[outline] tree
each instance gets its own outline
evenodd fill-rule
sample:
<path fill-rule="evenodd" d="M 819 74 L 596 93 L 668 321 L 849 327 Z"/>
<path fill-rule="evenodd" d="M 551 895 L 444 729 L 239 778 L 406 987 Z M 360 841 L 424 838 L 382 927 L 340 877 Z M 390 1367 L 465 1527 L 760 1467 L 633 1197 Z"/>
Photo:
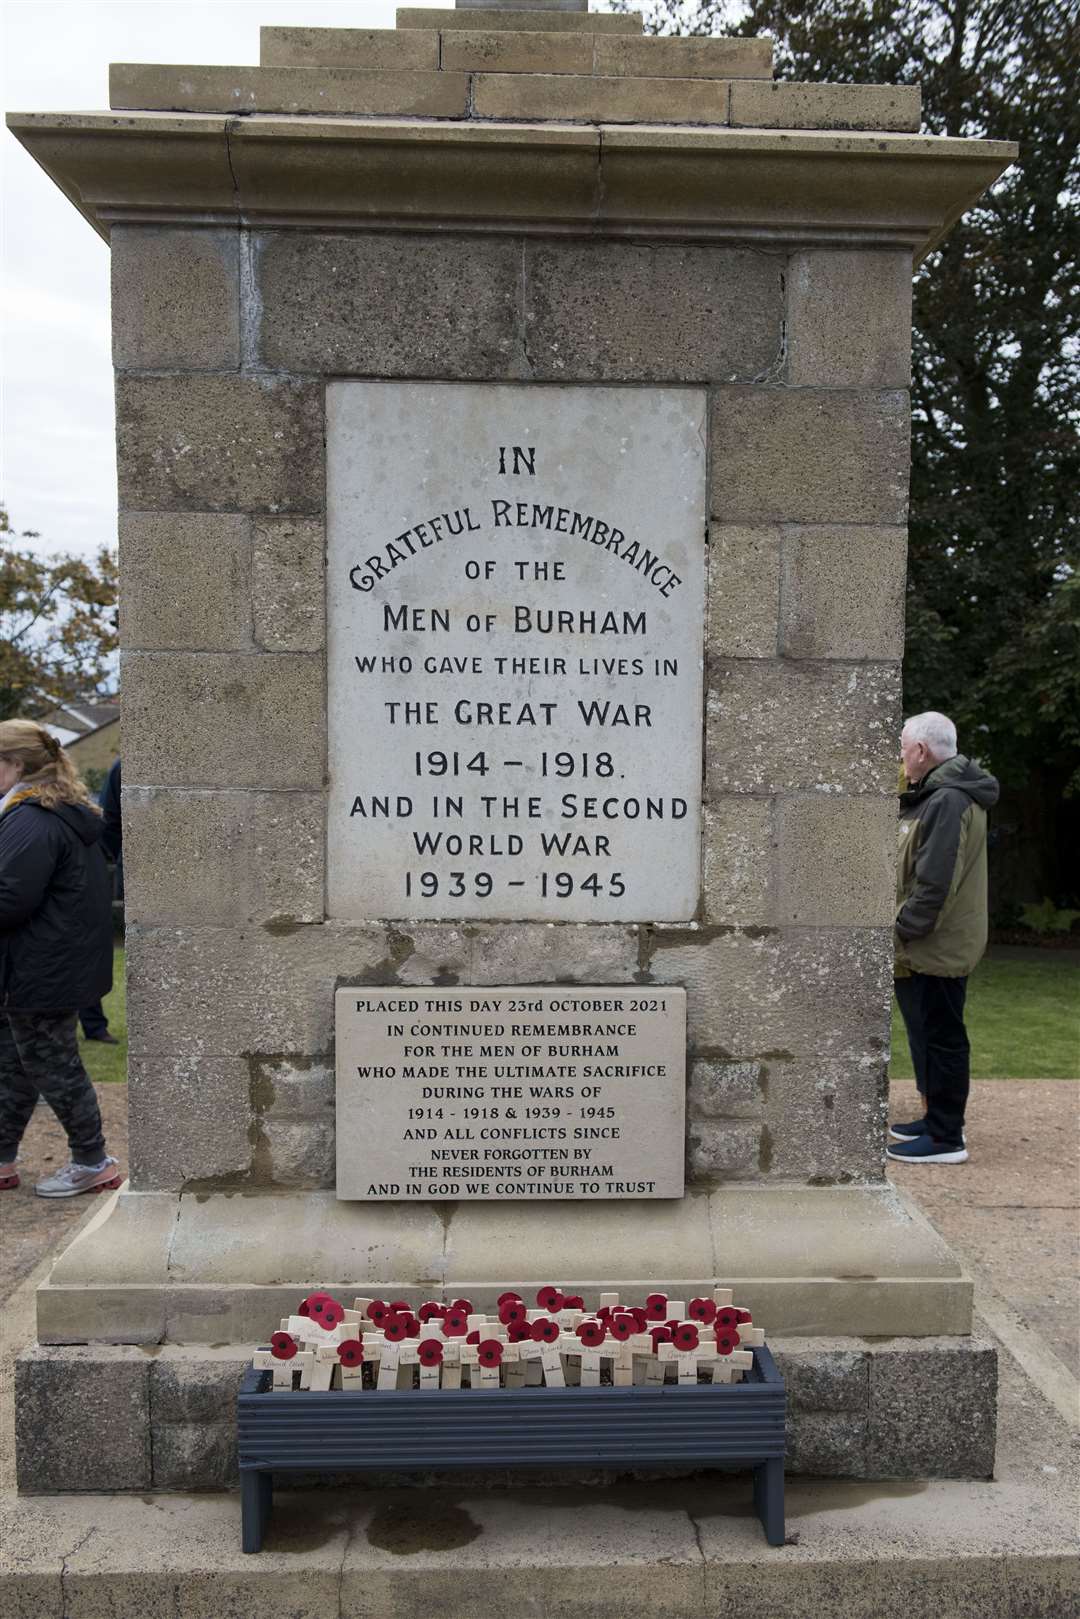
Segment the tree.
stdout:
<path fill-rule="evenodd" d="M 113 661 L 118 646 L 117 567 L 115 555 L 103 547 L 91 562 L 68 554 L 50 558 L 39 555 L 31 544 L 40 536 L 29 529 L 16 536 L 5 510 L 0 506 L 0 718 L 40 716 L 61 702 L 106 692 L 114 676 Z"/>
<path fill-rule="evenodd" d="M 806 81 L 920 83 L 928 133 L 1017 140 L 1021 157 L 920 268 L 914 283 L 912 498 L 904 685 L 905 712 L 939 708 L 954 716 L 969 750 L 1000 775 L 1007 790 L 1005 815 L 1043 845 L 1037 870 L 1026 851 L 1022 898 L 1080 898 L 1080 812 L 1080 447 L 1077 432 L 1080 331 L 1078 172 L 1080 105 L 1074 82 L 1080 39 L 1075 7 L 1058 0 L 764 0 L 655 0 L 648 15 L 650 32 L 772 34 L 779 76 Z"/>

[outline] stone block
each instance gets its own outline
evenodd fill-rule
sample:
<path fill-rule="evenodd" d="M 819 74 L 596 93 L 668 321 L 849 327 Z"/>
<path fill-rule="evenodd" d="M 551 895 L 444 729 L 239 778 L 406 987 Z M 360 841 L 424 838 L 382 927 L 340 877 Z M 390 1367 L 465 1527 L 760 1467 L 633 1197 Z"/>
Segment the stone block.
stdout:
<path fill-rule="evenodd" d="M 196 1425 L 235 1422 L 237 1393 L 241 1379 L 251 1363 L 251 1352 L 236 1345 L 217 1350 L 204 1346 L 190 1353 L 170 1345 L 151 1363 L 150 1382 L 151 1417 L 154 1427 L 166 1424 Z"/>
<path fill-rule="evenodd" d="M 996 1433 L 997 1351 L 991 1344 L 973 1337 L 953 1340 L 940 1339 L 932 1346 L 902 1340 L 874 1352 L 870 1365 L 870 1416 L 869 1449 L 876 1477 L 987 1478 L 993 1475 Z"/>
<path fill-rule="evenodd" d="M 778 363 L 782 342 L 782 259 L 776 255 L 729 248 L 619 242 L 529 241 L 525 248 L 527 351 L 533 377 L 559 380 L 726 381 L 756 376 Z"/>
<path fill-rule="evenodd" d="M 155 1423 L 153 1430 L 153 1489 L 158 1490 L 192 1491 L 208 1489 L 221 1490 L 236 1487 L 239 1481 L 235 1409 L 231 1421 L 210 1423 Z"/>
<path fill-rule="evenodd" d="M 236 370 L 239 366 L 239 232 L 235 229 L 195 229 L 175 227 L 114 225 L 110 234 L 112 294 L 113 363 L 119 369 Z"/>
<path fill-rule="evenodd" d="M 762 1065 L 755 1063 L 739 1063 L 698 1060 L 691 1065 L 687 1093 L 688 1108 L 693 1116 L 751 1119 L 760 1117 L 764 1101 Z"/>
<path fill-rule="evenodd" d="M 727 794 L 793 791 L 895 797 L 900 728 L 900 684 L 898 667 L 883 664 L 793 663 L 744 660 L 711 665 L 706 727 L 707 795 L 713 803 Z"/>
<path fill-rule="evenodd" d="M 366 70 L 337 67 L 258 67 L 119 63 L 110 66 L 110 105 L 113 109 L 197 113 L 349 115 L 358 116 L 466 117 L 468 113 L 468 75 L 451 72 L 384 69 Z"/>
<path fill-rule="evenodd" d="M 822 1414 L 854 1414 L 865 1419 L 869 1406 L 869 1355 L 865 1350 L 843 1347 L 843 1340 L 824 1339 L 820 1340 L 785 1340 L 781 1346 L 774 1345 L 774 1356 L 786 1384 L 790 1412 L 812 1412 Z"/>
<path fill-rule="evenodd" d="M 322 658 L 308 654 L 130 653 L 122 659 L 122 691 L 125 716 L 124 777 L 131 784 L 153 783 L 164 786 L 295 789 L 323 787 L 325 752 L 324 679 Z"/>
<path fill-rule="evenodd" d="M 462 982 L 467 984 L 471 979 L 474 934 L 466 929 L 445 923 L 423 924 L 409 924 L 408 932 L 398 929 L 392 930 L 391 941 L 393 953 L 398 962 L 397 977 L 402 984 L 425 985 Z"/>
<path fill-rule="evenodd" d="M 705 807 L 703 826 L 704 922 L 747 927 L 775 922 L 773 892 L 776 838 L 773 821 L 773 801 L 745 796 L 721 797 Z"/>
<path fill-rule="evenodd" d="M 624 75 L 636 77 L 657 77 L 739 79 L 771 79 L 773 44 L 770 38 L 640 37 L 618 35 L 596 39 L 593 71 L 602 75 Z"/>
<path fill-rule="evenodd" d="M 912 259 L 907 251 L 886 249 L 877 251 L 804 251 L 791 255 L 787 284 L 787 381 L 794 386 L 907 388 L 910 381 L 912 282 Z"/>
<path fill-rule="evenodd" d="M 472 79 L 475 117 L 523 120 L 579 120 L 591 122 L 727 124 L 729 81 L 717 79 L 634 78 L 543 74 L 516 75 L 478 72 Z"/>
<path fill-rule="evenodd" d="M 324 527 L 322 519 L 262 516 L 253 522 L 252 581 L 252 605 L 255 641 L 265 650 L 276 652 L 319 652 L 325 648 L 325 548 Z"/>
<path fill-rule="evenodd" d="M 631 983 L 638 964 L 637 929 L 628 926 L 584 924 L 539 924 L 480 924 L 473 937 L 470 965 L 471 981 L 477 984 L 578 983 Z"/>
<path fill-rule="evenodd" d="M 82 1491 L 147 1490 L 151 1484 L 151 1449 L 149 1395 L 150 1358 L 137 1347 L 68 1347 L 63 1349 L 34 1346 L 20 1354 L 15 1364 L 15 1421 L 18 1489 L 28 1493 Z"/>
<path fill-rule="evenodd" d="M 264 1120 L 261 1126 L 261 1136 L 265 1145 L 268 1162 L 259 1180 L 267 1180 L 274 1185 L 298 1188 L 329 1188 L 335 1185 L 335 1123 L 331 1117 L 327 1120 Z"/>
<path fill-rule="evenodd" d="M 812 794 L 780 799 L 776 806 L 777 868 L 776 920 L 782 924 L 849 927 L 890 926 L 895 915 L 896 807 L 893 799 Z"/>
<path fill-rule="evenodd" d="M 754 1178 L 758 1172 L 761 1125 L 755 1122 L 734 1121 L 690 1120 L 687 1124 L 687 1171 L 689 1179 L 699 1182 L 725 1178 L 745 1180 Z"/>
<path fill-rule="evenodd" d="M 333 1034 L 333 996 L 337 983 L 394 982 L 385 931 L 381 926 L 326 924 L 275 932 L 264 927 L 245 928 L 128 929 L 129 1049 L 136 1055 L 170 1052 L 175 1059 L 209 1052 L 221 1056 L 316 1054 L 331 1050 Z M 197 998 L 190 996 L 193 983 L 200 987 Z"/>
<path fill-rule="evenodd" d="M 788 1425 L 785 1473 L 824 1477 L 861 1477 L 865 1475 L 868 1429 L 868 1420 L 865 1414 L 800 1412 Z"/>
<path fill-rule="evenodd" d="M 921 113 L 921 93 L 918 86 L 743 81 L 732 85 L 730 120 L 733 127 L 745 126 L 778 129 L 864 130 L 918 132 Z"/>
<path fill-rule="evenodd" d="M 385 377 L 510 378 L 526 375 L 520 328 L 521 246 L 506 240 L 367 233 L 344 236 L 281 232 L 258 236 L 254 242 L 253 277 L 256 290 L 251 341 L 258 363 L 266 367 Z"/>
<path fill-rule="evenodd" d="M 708 654 L 710 658 L 775 658 L 778 648 L 781 566 L 783 538 L 780 528 L 730 527 L 712 524 L 709 536 L 708 569 Z"/>
<path fill-rule="evenodd" d="M 477 70 L 503 73 L 592 74 L 594 42 L 592 35 L 566 31 L 549 33 L 508 30 L 448 30 L 442 44 L 442 65 L 444 69 Z M 543 27 L 543 19 L 537 18 L 537 30 Z"/>
<path fill-rule="evenodd" d="M 183 790 L 129 787 L 123 790 L 126 919 L 148 926 L 224 926 L 255 922 L 283 925 L 322 920 L 325 846 L 324 829 L 325 802 L 322 793 Z"/>
<path fill-rule="evenodd" d="M 275 377 L 208 375 L 138 376 L 121 374 L 116 383 L 118 475 L 121 509 L 145 510 L 235 510 L 311 512 L 321 511 L 324 495 L 323 407 L 321 383 Z"/>
<path fill-rule="evenodd" d="M 438 30 L 411 29 L 407 30 L 322 27 L 264 26 L 260 27 L 260 64 L 265 67 L 322 67 L 412 70 L 435 70 L 440 66 Z"/>
<path fill-rule="evenodd" d="M 399 8 L 396 12 L 397 30 L 436 28 L 443 32 L 462 30 L 505 30 L 536 31 L 540 20 L 534 9 L 494 10 L 485 8 L 468 7 L 459 9 L 429 8 Z M 592 34 L 642 34 L 643 15 L 640 11 L 621 14 L 589 12 L 561 12 L 545 9 L 541 13 L 543 30 L 547 32 L 567 30 Z"/>
<path fill-rule="evenodd" d="M 866 987 L 861 1030 L 852 1029 L 851 1045 L 834 1056 L 805 1055 L 795 1060 L 776 1059 L 768 1065 L 766 1120 L 768 1135 L 767 1169 L 775 1178 L 804 1180 L 815 1186 L 875 1183 L 882 1179 L 888 1087 L 884 1047 L 888 1028 L 888 1001 L 872 984 Z"/>
<path fill-rule="evenodd" d="M 333 1120 L 335 1100 L 335 1076 L 332 1062 L 318 1057 L 293 1056 L 279 1058 L 259 1057 L 251 1058 L 252 1092 L 258 1114 L 261 1119 Z"/>
<path fill-rule="evenodd" d="M 851 1051 L 884 1050 L 888 1031 L 887 1011 L 892 975 L 891 930 L 842 931 L 825 929 L 751 929 L 699 935 L 677 931 L 653 937 L 648 969 L 650 982 L 685 986 L 688 996 L 688 1045 L 696 1052 L 728 1058 L 764 1060 L 770 1066 L 770 1107 L 775 1080 L 772 1060 L 803 1056 L 849 1058 Z"/>
<path fill-rule="evenodd" d="M 241 514 L 195 512 L 126 512 L 119 519 L 121 644 L 125 650 L 167 650 L 252 651 L 251 550 L 250 520 Z"/>
<path fill-rule="evenodd" d="M 247 1063 L 237 1057 L 146 1055 L 131 1054 L 128 1063 L 130 1183 L 134 1190 L 166 1190 L 206 1181 L 244 1179 L 252 1165 L 250 1078 Z"/>
<path fill-rule="evenodd" d="M 900 660 L 903 656 L 907 538 L 905 528 L 852 527 L 793 529 L 785 533 L 780 611 L 780 651 L 787 658 L 818 658 Z"/>
<path fill-rule="evenodd" d="M 898 391 L 799 389 L 733 386 L 714 390 L 711 417 L 711 515 L 729 524 L 812 523 L 903 524 L 907 516 L 909 461 L 909 422 L 907 394 Z"/>

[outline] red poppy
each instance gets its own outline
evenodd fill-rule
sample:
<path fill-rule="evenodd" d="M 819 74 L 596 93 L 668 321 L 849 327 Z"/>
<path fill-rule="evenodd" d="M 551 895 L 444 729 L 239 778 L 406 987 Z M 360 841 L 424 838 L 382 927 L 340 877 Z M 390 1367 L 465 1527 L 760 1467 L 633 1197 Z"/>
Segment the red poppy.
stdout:
<path fill-rule="evenodd" d="M 636 1331 L 642 1332 L 646 1329 L 648 1322 L 648 1317 L 646 1312 L 643 1308 L 637 1307 L 630 1307 L 627 1313 L 634 1319 Z"/>
<path fill-rule="evenodd" d="M 389 1306 L 390 1310 L 395 1313 L 407 1316 L 411 1313 L 411 1305 L 406 1301 L 401 1300 L 391 1301 Z"/>
<path fill-rule="evenodd" d="M 681 1323 L 681 1318 L 671 1318 L 665 1321 L 664 1324 L 673 1334 Z"/>
<path fill-rule="evenodd" d="M 503 1352 L 503 1346 L 498 1340 L 490 1339 L 481 1342 L 478 1351 L 478 1360 L 481 1366 L 488 1367 L 498 1367 L 501 1363 Z"/>
<path fill-rule="evenodd" d="M 549 1284 L 539 1289 L 536 1296 L 536 1301 L 539 1308 L 554 1312 L 563 1308 L 564 1302 L 564 1296 L 558 1289 Z"/>
<path fill-rule="evenodd" d="M 360 1365 L 363 1359 L 363 1346 L 361 1340 L 349 1339 L 338 1345 L 338 1357 L 342 1364 L 348 1367 L 354 1367 Z"/>
<path fill-rule="evenodd" d="M 298 1305 L 296 1313 L 302 1316 L 308 1316 L 310 1312 L 307 1300 L 305 1299 Z"/>
<path fill-rule="evenodd" d="M 697 1327 L 694 1323 L 688 1321 L 680 1324 L 674 1331 L 673 1340 L 680 1352 L 689 1352 L 699 1347 L 699 1335 Z"/>
<path fill-rule="evenodd" d="M 421 1324 L 433 1319 L 442 1319 L 447 1307 L 435 1301 L 426 1301 L 420 1305 L 417 1314 Z"/>
<path fill-rule="evenodd" d="M 383 1325 L 384 1338 L 391 1342 L 402 1342 L 408 1335 L 407 1324 L 404 1318 L 398 1315 L 391 1314 L 386 1319 Z"/>
<path fill-rule="evenodd" d="M 480 1341 L 480 1334 L 478 1329 L 468 1333 L 466 1337 L 465 1342 L 470 1345 L 479 1345 Z"/>
<path fill-rule="evenodd" d="M 739 1334 L 733 1329 L 721 1330 L 716 1331 L 716 1347 L 719 1354 L 726 1356 L 733 1352 L 740 1342 Z"/>
<path fill-rule="evenodd" d="M 744 1323 L 748 1324 L 752 1324 L 752 1317 L 751 1312 L 747 1309 L 735 1307 L 735 1311 L 738 1324 Z"/>
<path fill-rule="evenodd" d="M 500 1322 L 507 1326 L 527 1321 L 527 1309 L 521 1301 L 510 1300 L 500 1305 L 498 1313 Z"/>
<path fill-rule="evenodd" d="M 691 1300 L 688 1307 L 688 1314 L 690 1318 L 706 1325 L 711 1324 L 717 1315 L 717 1307 L 711 1299 L 700 1297 Z"/>
<path fill-rule="evenodd" d="M 453 1309 L 461 1312 L 467 1316 L 476 1312 L 472 1302 L 466 1298 L 460 1298 L 454 1300 L 452 1304 Z"/>
<path fill-rule="evenodd" d="M 507 1335 L 509 1343 L 518 1343 L 532 1340 L 531 1328 L 527 1322 L 520 1322 L 509 1325 Z"/>
<path fill-rule="evenodd" d="M 446 1312 L 442 1323 L 444 1337 L 462 1337 L 468 1332 L 467 1314 L 454 1305 Z"/>
<path fill-rule="evenodd" d="M 577 1295 L 568 1295 L 564 1297 L 563 1306 L 564 1309 L 584 1309 L 584 1301 L 582 1297 Z"/>
<path fill-rule="evenodd" d="M 393 1314 L 390 1306 L 381 1300 L 376 1299 L 369 1304 L 366 1313 L 369 1319 L 377 1326 L 382 1326 L 389 1316 Z"/>
<path fill-rule="evenodd" d="M 595 1315 L 597 1319 L 607 1322 L 611 1319 L 613 1312 L 610 1306 L 605 1305 L 596 1310 Z"/>
<path fill-rule="evenodd" d="M 649 1319 L 662 1322 L 666 1320 L 666 1313 L 668 1305 L 667 1296 L 662 1293 L 652 1293 L 646 1297 L 646 1314 Z"/>
<path fill-rule="evenodd" d="M 633 1317 L 628 1314 L 620 1314 L 612 1317 L 610 1324 L 610 1330 L 613 1337 L 622 1342 L 626 1341 L 636 1333 L 636 1324 Z"/>
<path fill-rule="evenodd" d="M 506 1291 L 499 1295 L 497 1300 L 497 1304 L 500 1309 L 508 1302 L 522 1302 L 522 1295 L 514 1291 Z"/>
<path fill-rule="evenodd" d="M 298 1346 L 295 1340 L 288 1332 L 278 1331 L 271 1335 L 271 1352 L 274 1358 L 281 1360 L 290 1360 L 298 1353 Z"/>
<path fill-rule="evenodd" d="M 309 1296 L 308 1302 L 310 1307 L 311 1318 L 328 1330 L 336 1328 L 344 1319 L 344 1309 L 341 1303 L 328 1294 L 321 1293 Z"/>
<path fill-rule="evenodd" d="M 530 1336 L 535 1341 L 553 1343 L 560 1337 L 560 1327 L 556 1321 L 546 1318 L 540 1318 L 532 1323 L 530 1327 Z"/>
<path fill-rule="evenodd" d="M 441 1363 L 443 1358 L 443 1346 L 437 1339 L 425 1339 L 418 1345 L 418 1358 L 421 1365 L 428 1367 L 435 1366 Z"/>
<path fill-rule="evenodd" d="M 657 1326 L 650 1329 L 650 1336 L 652 1340 L 654 1352 L 659 1344 L 663 1342 L 673 1342 L 673 1336 L 672 1331 L 666 1326 Z"/>
<path fill-rule="evenodd" d="M 589 1348 L 595 1348 L 602 1344 L 607 1334 L 607 1328 L 604 1322 L 597 1319 L 588 1319 L 581 1322 L 575 1330 L 583 1345 Z"/>
<path fill-rule="evenodd" d="M 407 1335 L 411 1338 L 418 1338 L 422 1330 L 422 1325 L 418 1318 L 414 1315 L 410 1314 L 404 1318 L 406 1323 Z"/>
<path fill-rule="evenodd" d="M 717 1330 L 732 1330 L 736 1327 L 738 1318 L 736 1310 L 730 1306 L 726 1306 L 717 1310 L 714 1323 Z"/>

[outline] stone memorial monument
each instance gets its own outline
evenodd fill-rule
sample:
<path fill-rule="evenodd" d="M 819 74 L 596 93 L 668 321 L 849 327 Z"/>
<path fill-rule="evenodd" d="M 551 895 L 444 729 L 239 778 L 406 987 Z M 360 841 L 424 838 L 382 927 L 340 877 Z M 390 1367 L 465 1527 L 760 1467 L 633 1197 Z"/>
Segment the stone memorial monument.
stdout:
<path fill-rule="evenodd" d="M 111 246 L 118 428 L 131 1178 L 66 1250 L 38 1294 L 38 1340 L 16 1369 L 20 1483 L 29 1490 L 187 1488 L 230 1480 L 235 1386 L 251 1351 L 313 1286 L 419 1299 L 451 1289 L 487 1307 L 506 1283 L 690 1293 L 731 1282 L 777 1350 L 792 1393 L 791 1467 L 864 1476 L 987 1475 L 993 1466 L 994 1352 L 971 1336 L 972 1287 L 943 1243 L 883 1176 L 905 548 L 911 272 L 1014 155 L 1005 143 L 922 136 L 917 87 L 774 82 L 768 39 L 643 38 L 641 17 L 488 2 L 466 10 L 399 10 L 396 31 L 265 27 L 259 67 L 115 66 L 109 112 L 12 115 L 12 131 Z"/>

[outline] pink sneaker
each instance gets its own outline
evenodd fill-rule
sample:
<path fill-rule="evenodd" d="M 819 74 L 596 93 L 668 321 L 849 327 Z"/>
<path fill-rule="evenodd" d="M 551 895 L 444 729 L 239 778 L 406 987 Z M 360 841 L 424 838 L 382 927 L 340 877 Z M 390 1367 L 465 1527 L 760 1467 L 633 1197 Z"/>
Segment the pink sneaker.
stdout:
<path fill-rule="evenodd" d="M 17 1188 L 21 1184 L 15 1160 L 5 1163 L 0 1163 L 0 1191 Z"/>
<path fill-rule="evenodd" d="M 108 1156 L 97 1168 L 69 1163 L 52 1175 L 41 1180 L 35 1186 L 35 1191 L 39 1196 L 56 1198 L 73 1196 L 84 1192 L 114 1190 L 120 1187 L 122 1179 L 118 1171 L 117 1160 Z"/>

